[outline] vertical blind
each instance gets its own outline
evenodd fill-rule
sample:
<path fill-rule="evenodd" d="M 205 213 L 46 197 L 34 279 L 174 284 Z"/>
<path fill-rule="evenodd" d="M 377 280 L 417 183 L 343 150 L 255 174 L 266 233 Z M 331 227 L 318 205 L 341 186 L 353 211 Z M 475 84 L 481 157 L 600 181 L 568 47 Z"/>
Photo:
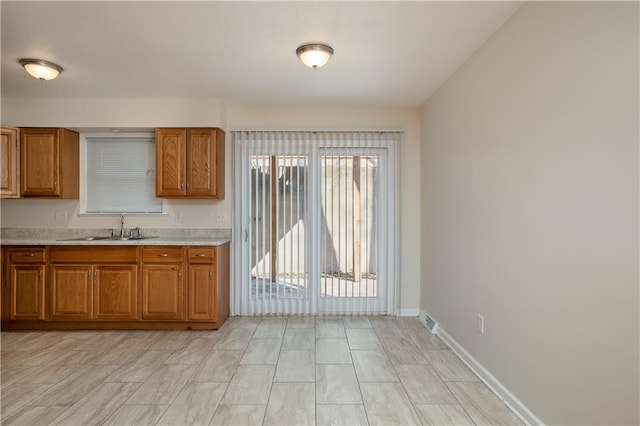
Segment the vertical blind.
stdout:
<path fill-rule="evenodd" d="M 396 236 L 396 150 L 401 134 L 396 132 L 232 131 L 235 149 L 235 210 L 234 225 L 235 249 L 233 300 L 233 313 L 242 315 L 308 313 L 349 313 L 353 314 L 394 313 L 397 247 Z"/>
<path fill-rule="evenodd" d="M 85 212 L 90 213 L 162 213 L 162 201 L 155 197 L 155 145 L 153 137 L 133 137 L 125 138 L 103 137 L 86 137 L 86 179 Z"/>

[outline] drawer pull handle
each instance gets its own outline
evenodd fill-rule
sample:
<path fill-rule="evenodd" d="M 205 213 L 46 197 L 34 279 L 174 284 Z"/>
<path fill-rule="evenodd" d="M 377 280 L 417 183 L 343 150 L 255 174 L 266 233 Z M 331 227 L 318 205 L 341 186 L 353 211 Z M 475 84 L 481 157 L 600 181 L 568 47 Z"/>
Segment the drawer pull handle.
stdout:
<path fill-rule="evenodd" d="M 201 253 L 199 253 L 194 256 L 198 257 L 205 257 L 205 254 Z"/>
<path fill-rule="evenodd" d="M 166 253 L 161 253 L 157 255 L 160 257 L 166 257 L 169 255 Z"/>
<path fill-rule="evenodd" d="M 26 253 L 25 256 L 28 257 L 33 257 L 36 255 L 32 253 Z"/>

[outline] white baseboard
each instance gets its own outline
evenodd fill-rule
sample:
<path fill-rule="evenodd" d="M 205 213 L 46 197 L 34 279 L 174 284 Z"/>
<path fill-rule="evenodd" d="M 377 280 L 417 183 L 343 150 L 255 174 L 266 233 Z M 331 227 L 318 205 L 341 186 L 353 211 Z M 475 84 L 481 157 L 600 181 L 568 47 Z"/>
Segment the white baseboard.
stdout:
<path fill-rule="evenodd" d="M 488 388 L 498 396 L 505 404 L 509 406 L 516 415 L 528 425 L 544 425 L 544 423 L 538 418 L 487 369 L 468 352 L 439 325 L 437 329 L 437 334 L 464 363 L 486 384 Z M 426 327 L 424 323 L 425 311 L 420 311 L 419 320 Z"/>
<path fill-rule="evenodd" d="M 419 316 L 420 310 L 417 308 L 399 308 L 398 311 L 397 315 L 400 316 L 405 316 L 409 317 L 414 316 Z"/>

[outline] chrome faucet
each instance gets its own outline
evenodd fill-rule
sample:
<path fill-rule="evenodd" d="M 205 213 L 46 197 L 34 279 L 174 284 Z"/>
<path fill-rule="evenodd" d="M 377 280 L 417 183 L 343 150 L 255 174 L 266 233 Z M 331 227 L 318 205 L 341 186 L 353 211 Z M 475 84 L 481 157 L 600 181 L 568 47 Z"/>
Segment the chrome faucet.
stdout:
<path fill-rule="evenodd" d="M 124 237 L 124 214 L 122 214 L 121 217 L 121 224 L 120 233 L 120 237 Z"/>

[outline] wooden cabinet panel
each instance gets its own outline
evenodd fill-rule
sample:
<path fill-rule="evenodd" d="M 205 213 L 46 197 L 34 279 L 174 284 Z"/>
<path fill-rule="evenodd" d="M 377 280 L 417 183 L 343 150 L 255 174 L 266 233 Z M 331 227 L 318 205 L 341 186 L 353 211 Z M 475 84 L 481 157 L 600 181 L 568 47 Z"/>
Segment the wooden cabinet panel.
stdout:
<path fill-rule="evenodd" d="M 58 320 L 88 320 L 92 318 L 92 281 L 93 267 L 90 265 L 51 265 L 50 299 L 51 305 L 51 318 Z"/>
<path fill-rule="evenodd" d="M 13 320 L 44 320 L 44 282 L 45 276 L 44 269 L 44 265 L 12 265 L 10 269 L 11 300 L 10 311 L 10 318 Z"/>
<path fill-rule="evenodd" d="M 188 297 L 188 309 L 187 320 L 215 320 L 215 308 L 216 304 L 215 295 L 214 266 L 205 264 L 194 264 L 189 266 Z"/>
<path fill-rule="evenodd" d="M 163 197 L 182 196 L 186 194 L 185 158 L 186 130 L 182 129 L 156 129 L 156 196 Z"/>
<path fill-rule="evenodd" d="M 49 255 L 51 263 L 119 263 L 137 263 L 138 257 L 138 248 L 134 246 L 51 246 Z"/>
<path fill-rule="evenodd" d="M 45 248 L 21 248 L 19 249 L 11 249 L 9 258 L 12 263 L 43 263 L 45 260 Z"/>
<path fill-rule="evenodd" d="M 94 267 L 94 319 L 103 320 L 135 320 L 137 316 L 137 274 L 138 268 L 134 265 L 100 265 Z"/>
<path fill-rule="evenodd" d="M 224 163 L 225 141 L 224 132 L 217 128 L 193 128 L 191 129 L 156 129 L 156 193 L 157 197 L 192 198 L 209 198 L 224 199 Z"/>
<path fill-rule="evenodd" d="M 144 265 L 142 268 L 142 319 L 151 320 L 184 320 L 184 302 L 183 269 L 182 265 Z"/>
<path fill-rule="evenodd" d="M 23 128 L 20 133 L 20 157 L 21 195 L 27 197 L 31 196 L 65 198 L 79 198 L 79 133 L 65 129 L 49 128 Z"/>
<path fill-rule="evenodd" d="M 0 198 L 20 198 L 19 181 L 19 129 L 10 127 L 0 127 Z"/>

